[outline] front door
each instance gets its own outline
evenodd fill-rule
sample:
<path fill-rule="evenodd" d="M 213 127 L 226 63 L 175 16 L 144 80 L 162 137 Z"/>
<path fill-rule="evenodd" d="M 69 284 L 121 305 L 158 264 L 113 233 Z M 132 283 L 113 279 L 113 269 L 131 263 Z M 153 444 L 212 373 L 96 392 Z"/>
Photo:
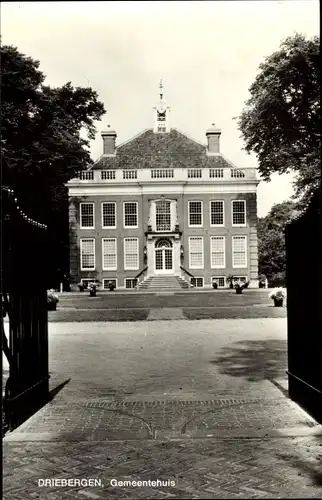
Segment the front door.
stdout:
<path fill-rule="evenodd" d="M 163 238 L 156 241 L 155 246 L 155 274 L 173 274 L 173 246 L 171 240 L 167 238 Z"/>

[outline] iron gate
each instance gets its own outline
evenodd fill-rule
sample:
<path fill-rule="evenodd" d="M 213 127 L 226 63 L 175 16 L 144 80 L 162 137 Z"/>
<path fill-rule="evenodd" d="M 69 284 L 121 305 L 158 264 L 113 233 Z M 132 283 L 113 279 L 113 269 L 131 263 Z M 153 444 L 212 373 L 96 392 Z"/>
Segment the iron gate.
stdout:
<path fill-rule="evenodd" d="M 9 368 L 9 378 L 6 383 L 3 403 L 7 421 L 10 430 L 14 429 L 29 417 L 47 401 L 49 392 L 48 349 L 48 323 L 46 281 L 47 234 L 46 227 L 30 219 L 22 212 L 12 190 L 1 188 L 2 215 L 1 226 L 2 269 L 1 284 L 3 297 L 9 323 L 9 353 L 11 358 Z"/>
<path fill-rule="evenodd" d="M 319 191 L 314 198 L 307 212 L 299 218 L 288 225 L 285 232 L 286 240 L 287 272 L 287 311 L 288 333 L 288 364 L 289 396 L 313 416 L 318 422 L 322 424 L 322 243 L 321 208 L 321 195 Z"/>

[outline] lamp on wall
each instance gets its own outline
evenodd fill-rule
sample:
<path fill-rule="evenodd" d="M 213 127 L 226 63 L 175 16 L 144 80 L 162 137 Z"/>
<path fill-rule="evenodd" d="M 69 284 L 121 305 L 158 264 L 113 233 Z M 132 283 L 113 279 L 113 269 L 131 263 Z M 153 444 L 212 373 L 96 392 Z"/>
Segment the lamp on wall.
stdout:
<path fill-rule="evenodd" d="M 183 259 L 184 253 L 184 248 L 182 244 L 180 247 L 180 255 Z"/>
<path fill-rule="evenodd" d="M 145 245 L 143 249 L 144 263 L 148 262 L 147 261 L 147 248 Z"/>

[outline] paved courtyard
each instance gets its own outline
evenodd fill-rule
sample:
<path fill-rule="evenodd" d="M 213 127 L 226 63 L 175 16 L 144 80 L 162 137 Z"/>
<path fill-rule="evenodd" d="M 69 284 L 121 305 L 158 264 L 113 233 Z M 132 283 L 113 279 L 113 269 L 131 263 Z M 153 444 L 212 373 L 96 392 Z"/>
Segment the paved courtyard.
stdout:
<path fill-rule="evenodd" d="M 13 432 L 8 434 L 3 441 L 4 499 L 143 498 L 322 498 L 322 429 L 302 410 L 287 398 L 286 367 L 286 318 L 230 319 L 190 321 L 178 318 L 174 321 L 99 322 L 93 323 L 49 323 L 52 401 Z M 38 486 L 38 479 L 78 479 L 95 478 L 100 486 L 68 485 Z M 148 481 L 141 486 L 116 484 L 112 481 Z M 168 487 L 150 481 L 174 481 Z"/>

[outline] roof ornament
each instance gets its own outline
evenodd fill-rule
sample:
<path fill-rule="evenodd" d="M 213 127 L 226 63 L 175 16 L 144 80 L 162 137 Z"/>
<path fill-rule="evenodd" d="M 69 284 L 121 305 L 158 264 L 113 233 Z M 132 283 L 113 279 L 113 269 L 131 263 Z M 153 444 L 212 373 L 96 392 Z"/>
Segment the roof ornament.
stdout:
<path fill-rule="evenodd" d="M 159 84 L 160 94 L 160 99 L 162 102 L 163 98 L 163 81 L 161 77 Z"/>

